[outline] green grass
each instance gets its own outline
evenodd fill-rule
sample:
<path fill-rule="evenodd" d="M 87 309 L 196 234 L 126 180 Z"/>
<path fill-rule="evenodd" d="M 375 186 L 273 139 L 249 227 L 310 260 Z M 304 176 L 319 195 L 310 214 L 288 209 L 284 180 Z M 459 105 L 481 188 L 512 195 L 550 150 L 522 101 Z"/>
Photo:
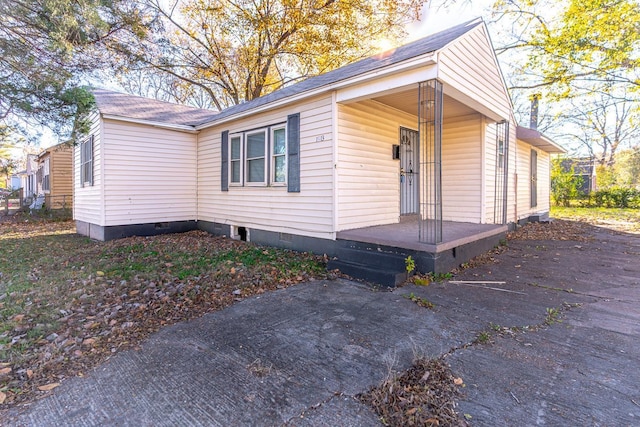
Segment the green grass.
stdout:
<path fill-rule="evenodd" d="M 609 226 L 618 230 L 636 233 L 640 233 L 640 210 L 636 209 L 597 208 L 575 207 L 561 207 L 553 206 L 550 211 L 550 214 L 553 218 L 586 222 L 594 225 L 603 226 Z"/>
<path fill-rule="evenodd" d="M 10 364 L 13 373 L 26 368 L 34 371 L 32 384 L 23 378 L 0 378 L 0 391 L 24 390 L 11 395 L 10 399 L 18 399 L 38 382 L 43 383 L 48 380 L 38 371 L 44 352 L 53 351 L 60 364 L 73 362 L 73 352 L 60 353 L 48 337 L 54 332 L 77 343 L 93 336 L 115 348 L 118 341 L 130 343 L 164 324 L 183 320 L 226 306 L 238 298 L 237 289 L 243 297 L 323 276 L 325 269 L 322 258 L 309 254 L 256 246 L 252 244 L 214 237 L 203 232 L 159 236 L 148 238 L 138 237 L 107 242 L 97 242 L 75 234 L 71 222 L 0 224 L 0 363 Z M 116 328 L 126 321 L 136 323 L 140 333 Z M 86 351 L 85 347 L 76 344 L 75 349 Z"/>

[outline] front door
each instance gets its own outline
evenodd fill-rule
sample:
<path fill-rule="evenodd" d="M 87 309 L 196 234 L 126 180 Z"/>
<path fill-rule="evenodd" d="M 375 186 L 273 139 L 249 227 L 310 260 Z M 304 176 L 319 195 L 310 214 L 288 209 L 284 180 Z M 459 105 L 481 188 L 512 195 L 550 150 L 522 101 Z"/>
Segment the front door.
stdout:
<path fill-rule="evenodd" d="M 400 127 L 400 203 L 401 207 L 400 211 L 401 215 L 409 215 L 418 213 L 418 194 L 419 147 L 419 140 L 418 131 Z"/>

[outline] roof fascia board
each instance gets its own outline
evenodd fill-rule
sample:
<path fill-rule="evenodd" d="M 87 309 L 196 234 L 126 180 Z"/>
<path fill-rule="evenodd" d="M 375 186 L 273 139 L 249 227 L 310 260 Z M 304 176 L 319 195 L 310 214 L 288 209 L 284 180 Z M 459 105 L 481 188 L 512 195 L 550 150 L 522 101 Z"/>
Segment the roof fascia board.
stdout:
<path fill-rule="evenodd" d="M 501 121 L 507 117 L 504 117 L 498 112 L 491 109 L 479 101 L 457 89 L 446 80 L 442 80 L 444 87 L 444 93 L 449 96 L 459 101 L 495 122 Z"/>
<path fill-rule="evenodd" d="M 261 112 L 279 107 L 317 95 L 341 89 L 346 87 L 388 75 L 404 69 L 408 70 L 417 67 L 436 64 L 437 55 L 433 51 L 401 62 L 377 69 L 349 78 L 332 83 L 294 95 L 251 109 L 230 116 L 218 121 L 214 120 L 194 127 L 197 131 L 207 128 L 219 125 L 239 119 L 249 115 L 253 115 Z"/>
<path fill-rule="evenodd" d="M 199 132 L 192 126 L 174 124 L 170 124 L 161 122 L 150 121 L 139 119 L 129 118 L 115 115 L 105 114 L 101 114 L 102 119 L 119 121 L 149 126 L 171 130 L 195 134 Z"/>
<path fill-rule="evenodd" d="M 341 103 L 350 102 L 355 102 L 375 96 L 379 96 L 404 90 L 408 88 L 414 87 L 421 82 L 437 78 L 438 73 L 437 68 L 434 64 L 429 64 L 428 66 L 412 68 L 384 79 L 377 79 L 372 82 L 368 81 L 347 87 L 337 91 L 336 101 Z"/>

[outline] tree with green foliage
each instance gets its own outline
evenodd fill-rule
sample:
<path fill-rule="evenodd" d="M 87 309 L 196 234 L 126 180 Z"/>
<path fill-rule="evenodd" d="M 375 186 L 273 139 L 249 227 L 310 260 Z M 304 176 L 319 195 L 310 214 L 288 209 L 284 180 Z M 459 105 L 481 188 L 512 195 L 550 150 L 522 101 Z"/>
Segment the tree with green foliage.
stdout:
<path fill-rule="evenodd" d="M 636 0 L 567 0 L 560 2 L 549 0 L 499 0 L 494 6 L 498 18 L 511 21 L 513 30 L 511 41 L 501 48 L 499 52 L 517 49 L 527 53 L 528 61 L 519 71 L 522 78 L 521 83 L 514 83 L 511 89 L 547 89 L 550 99 L 561 99 L 579 94 L 598 92 L 611 93 L 614 87 L 626 88 L 626 95 L 633 95 L 636 100 L 640 87 L 640 3 Z"/>
<path fill-rule="evenodd" d="M 86 131 L 86 123 L 83 118 L 93 105 L 92 95 L 79 86 L 81 76 L 101 67 L 105 61 L 111 41 L 122 33 L 143 36 L 145 28 L 134 2 L 114 0 L 1 0 L 0 5 L 0 120 L 6 123 L 20 119 L 47 125 L 61 133 L 72 133 Z"/>
<path fill-rule="evenodd" d="M 209 96 L 212 106 L 220 109 L 257 98 L 292 83 L 339 67 L 376 52 L 381 38 L 397 38 L 404 34 L 406 24 L 416 19 L 425 0 L 187 0 L 179 1 L 145 0 L 147 10 L 160 17 L 151 31 L 147 32 L 146 36 L 120 45 L 120 52 L 129 60 L 122 64 L 121 72 L 126 73 L 131 70 L 147 69 L 176 77 L 186 86 L 197 87 Z"/>
<path fill-rule="evenodd" d="M 576 199 L 580 194 L 580 189 L 583 183 L 583 180 L 581 176 L 575 174 L 575 169 L 572 164 L 568 169 L 563 163 L 564 158 L 557 158 L 552 159 L 551 170 L 551 196 L 555 205 L 567 207 L 570 205 L 570 201 Z"/>

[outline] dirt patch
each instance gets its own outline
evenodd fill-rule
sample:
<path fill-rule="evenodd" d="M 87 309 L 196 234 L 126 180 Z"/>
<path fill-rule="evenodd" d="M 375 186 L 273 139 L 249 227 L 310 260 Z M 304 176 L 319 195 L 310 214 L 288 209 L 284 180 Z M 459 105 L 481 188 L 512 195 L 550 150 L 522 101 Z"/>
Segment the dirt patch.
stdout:
<path fill-rule="evenodd" d="M 427 427 L 444 426 L 465 426 L 469 425 L 463 416 L 456 412 L 456 401 L 461 395 L 461 390 L 464 385 L 463 380 L 454 376 L 451 372 L 449 366 L 440 359 L 420 359 L 414 362 L 413 366 L 399 376 L 391 378 L 366 393 L 359 395 L 358 399 L 372 408 L 380 418 L 381 422 L 387 426 L 399 427 L 404 426 L 423 426 Z"/>

